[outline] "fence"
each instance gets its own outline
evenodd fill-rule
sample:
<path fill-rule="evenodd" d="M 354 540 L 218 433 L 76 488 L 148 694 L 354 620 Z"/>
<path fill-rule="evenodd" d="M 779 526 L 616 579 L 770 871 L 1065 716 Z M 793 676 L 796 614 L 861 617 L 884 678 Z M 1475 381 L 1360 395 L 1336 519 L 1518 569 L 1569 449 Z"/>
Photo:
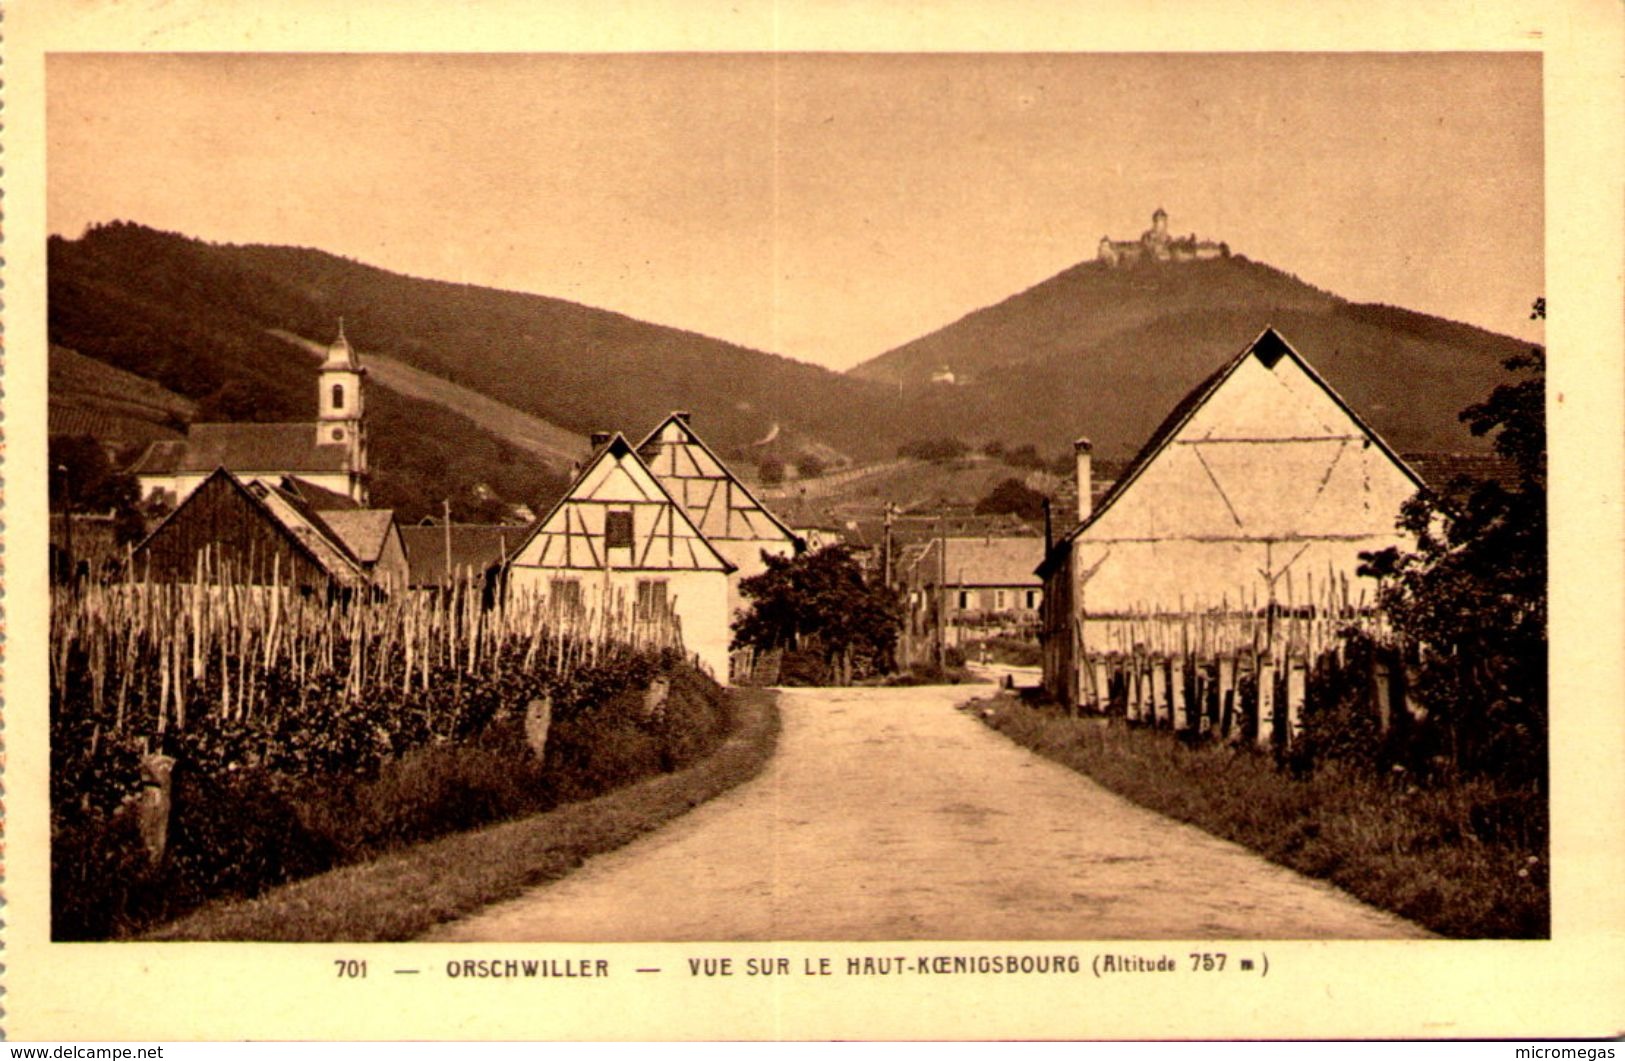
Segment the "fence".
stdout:
<path fill-rule="evenodd" d="M 1289 584 L 1284 600 L 1249 601 L 1200 610 L 1159 610 L 1147 605 L 1112 614 L 1088 614 L 1077 625 L 1077 703 L 1082 710 L 1123 716 L 1130 721 L 1233 742 L 1251 741 L 1263 748 L 1288 748 L 1302 738 L 1305 706 L 1321 683 L 1341 690 L 1362 685 L 1383 734 L 1401 719 L 1423 716 L 1413 697 L 1415 662 L 1381 615 L 1361 598 L 1351 600 L 1346 580 L 1327 580 L 1318 594 L 1310 582 L 1303 596 L 1294 598 Z M 1360 633 L 1371 652 L 1351 653 L 1349 634 Z"/>
<path fill-rule="evenodd" d="M 275 568 L 269 585 L 250 585 L 235 578 L 231 564 L 200 553 L 196 578 L 190 583 L 85 582 L 52 594 L 50 688 L 53 711 L 92 717 L 104 735 L 158 735 L 188 725 L 188 711 L 209 710 L 225 720 L 248 719 L 319 694 L 355 701 L 427 690 L 434 674 L 500 671 L 504 665 L 563 674 L 621 649 L 682 649 L 681 627 L 671 605 L 655 612 L 616 593 L 591 607 L 559 610 L 540 596 L 499 594 L 487 607 L 479 581 L 460 581 L 439 594 L 401 594 L 389 599 L 313 595 L 285 582 Z"/>

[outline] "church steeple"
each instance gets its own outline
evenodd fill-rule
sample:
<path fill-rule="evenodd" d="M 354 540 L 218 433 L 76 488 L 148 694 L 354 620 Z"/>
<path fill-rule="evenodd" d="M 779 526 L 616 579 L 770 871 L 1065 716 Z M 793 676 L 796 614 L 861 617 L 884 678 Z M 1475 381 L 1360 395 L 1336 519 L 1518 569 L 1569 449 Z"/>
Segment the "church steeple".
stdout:
<path fill-rule="evenodd" d="M 368 478 L 364 413 L 364 379 L 367 371 L 360 363 L 356 352 L 345 336 L 342 317 L 340 318 L 338 335 L 330 346 L 319 371 L 317 445 L 346 447 L 349 457 L 350 495 L 360 502 L 366 503 Z"/>

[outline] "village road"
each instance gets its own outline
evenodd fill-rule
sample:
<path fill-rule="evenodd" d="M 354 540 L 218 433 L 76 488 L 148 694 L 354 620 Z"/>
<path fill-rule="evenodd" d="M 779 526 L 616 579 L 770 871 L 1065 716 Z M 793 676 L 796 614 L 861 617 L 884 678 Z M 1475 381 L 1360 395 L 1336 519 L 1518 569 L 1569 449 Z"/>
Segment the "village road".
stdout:
<path fill-rule="evenodd" d="M 1423 937 L 1426 931 L 1223 841 L 1125 801 L 1087 779 L 1011 743 L 954 706 L 975 691 L 964 687 L 789 690 L 780 695 L 783 730 L 778 753 L 761 776 L 621 849 L 592 859 L 573 875 L 435 931 L 434 940 L 589 941 L 1012 939 L 1362 939 Z"/>

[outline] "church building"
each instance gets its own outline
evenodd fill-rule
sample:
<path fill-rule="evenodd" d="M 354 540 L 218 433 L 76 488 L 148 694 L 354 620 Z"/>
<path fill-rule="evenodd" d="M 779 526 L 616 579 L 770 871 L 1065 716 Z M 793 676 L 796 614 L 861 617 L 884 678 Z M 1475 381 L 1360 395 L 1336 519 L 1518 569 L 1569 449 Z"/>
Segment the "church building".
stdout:
<path fill-rule="evenodd" d="M 364 387 L 366 371 L 344 334 L 341 322 L 338 336 L 330 346 L 318 374 L 318 416 L 315 422 L 275 423 L 200 423 L 191 425 L 184 439 L 152 442 L 130 470 L 139 482 L 143 501 L 157 497 L 176 507 L 217 470 L 222 467 L 244 482 L 262 481 L 274 486 L 290 476 L 348 497 L 362 507 L 368 505 L 368 474 Z"/>

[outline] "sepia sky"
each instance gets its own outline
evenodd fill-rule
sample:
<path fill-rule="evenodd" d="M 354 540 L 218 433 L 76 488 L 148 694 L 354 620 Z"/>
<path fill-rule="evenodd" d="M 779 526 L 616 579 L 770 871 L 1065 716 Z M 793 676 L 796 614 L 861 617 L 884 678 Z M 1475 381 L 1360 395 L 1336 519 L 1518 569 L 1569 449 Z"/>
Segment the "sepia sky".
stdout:
<path fill-rule="evenodd" d="M 843 370 L 1093 256 L 1100 237 L 1135 238 L 1161 204 L 1176 235 L 1194 232 L 1351 299 L 1388 302 L 1532 338 L 1527 306 L 1543 289 L 1542 104 L 1539 56 L 1514 54 L 1346 55 L 52 55 L 47 70 L 49 210 L 51 231 L 75 237 L 90 223 L 122 218 L 215 241 L 310 245 L 404 273 L 558 296 Z"/>

